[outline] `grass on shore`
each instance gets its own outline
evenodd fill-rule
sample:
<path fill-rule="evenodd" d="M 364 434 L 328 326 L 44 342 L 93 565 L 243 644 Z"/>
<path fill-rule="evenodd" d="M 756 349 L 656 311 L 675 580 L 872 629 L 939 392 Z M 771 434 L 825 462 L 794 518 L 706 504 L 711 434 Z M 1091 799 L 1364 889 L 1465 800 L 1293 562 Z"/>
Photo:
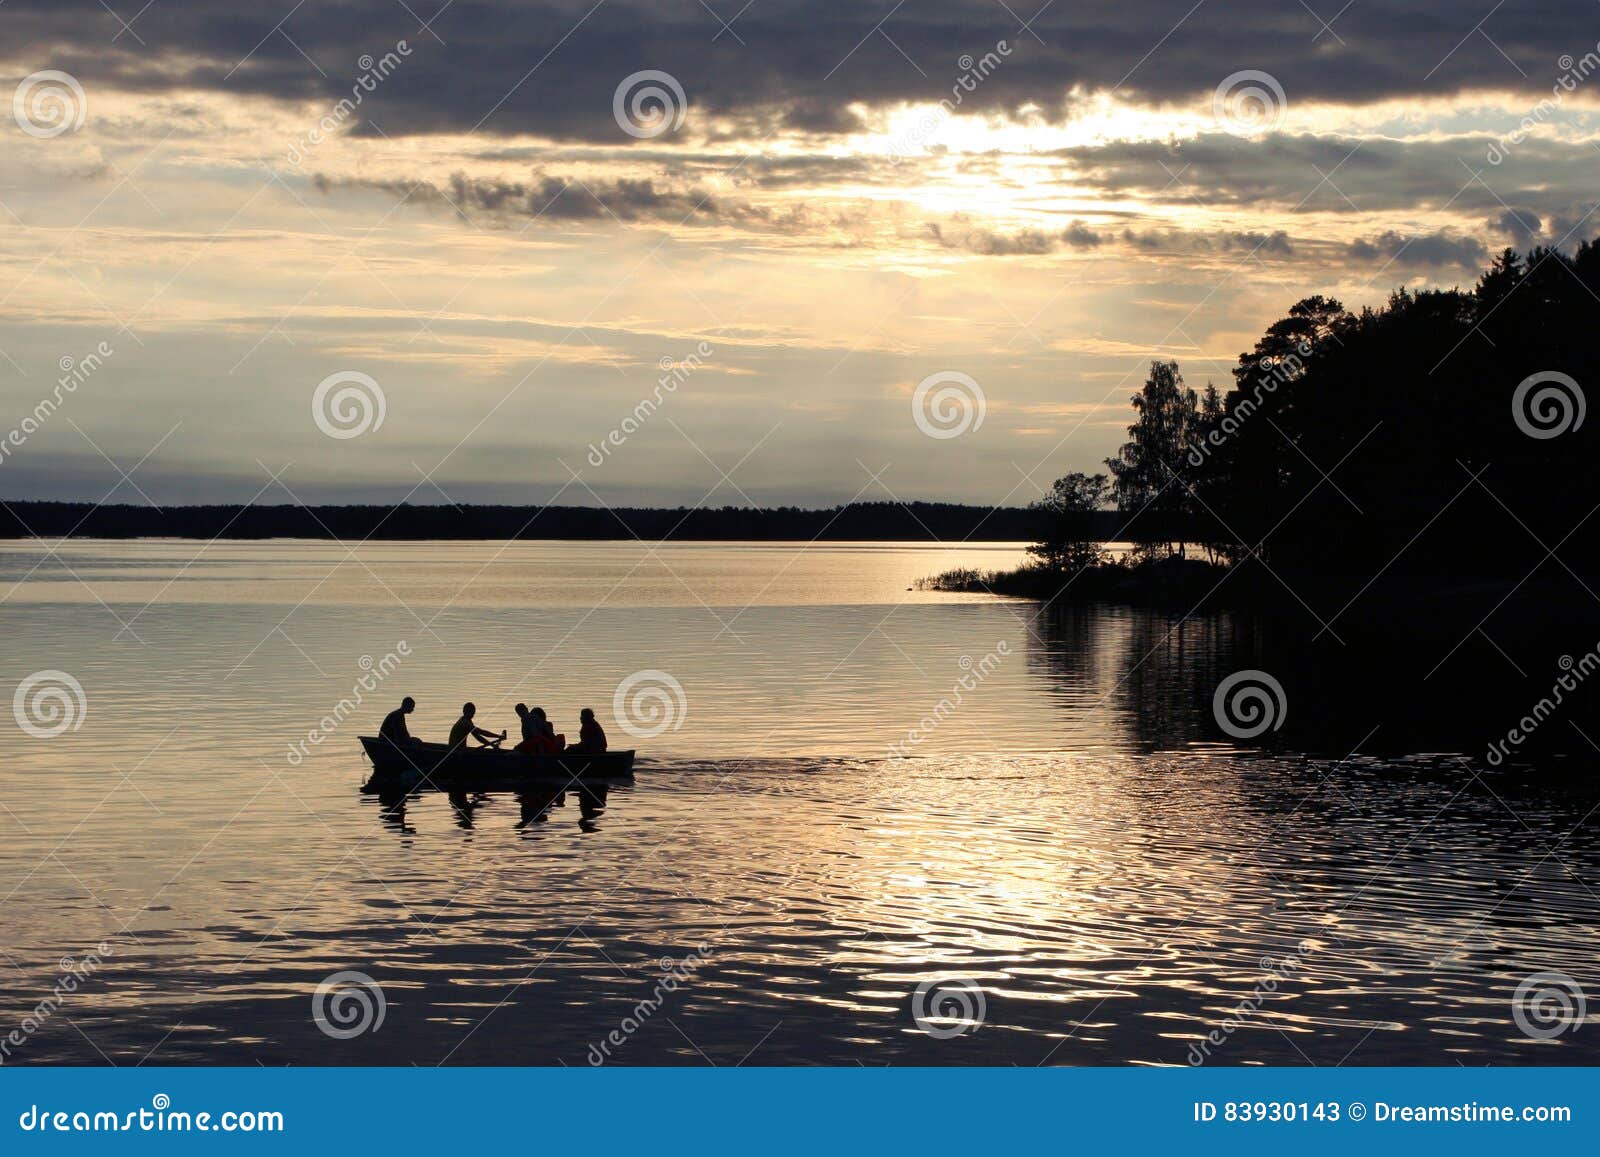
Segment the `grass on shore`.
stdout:
<path fill-rule="evenodd" d="M 914 581 L 916 590 L 996 594 L 1032 598 L 1065 598 L 1072 601 L 1108 601 L 1140 604 L 1199 599 L 1216 586 L 1229 569 L 1225 564 L 1190 558 L 1169 558 L 1134 562 L 1107 561 L 1073 572 L 1031 562 L 1013 570 L 983 570 L 962 567 Z"/>

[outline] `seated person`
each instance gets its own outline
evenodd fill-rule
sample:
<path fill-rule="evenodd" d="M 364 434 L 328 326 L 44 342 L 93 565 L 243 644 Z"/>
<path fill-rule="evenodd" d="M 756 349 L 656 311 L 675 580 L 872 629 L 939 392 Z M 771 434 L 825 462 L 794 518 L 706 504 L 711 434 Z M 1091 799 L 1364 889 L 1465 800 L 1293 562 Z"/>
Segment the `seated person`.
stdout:
<path fill-rule="evenodd" d="M 535 755 L 558 755 L 566 746 L 565 736 L 555 733 L 543 708 L 534 707 L 523 716 L 523 726 L 524 740 L 515 749 Z"/>
<path fill-rule="evenodd" d="M 414 711 L 416 705 L 413 698 L 406 696 L 399 707 L 386 715 L 379 729 L 379 736 L 395 746 L 411 746 L 421 742 L 409 734 L 405 716 Z"/>
<path fill-rule="evenodd" d="M 540 745 L 538 741 L 541 734 L 537 718 L 524 703 L 517 703 L 514 709 L 520 721 L 521 741 L 515 746 L 514 751 L 532 754 L 537 752 Z"/>
<path fill-rule="evenodd" d="M 475 705 L 469 702 L 464 704 L 462 715 L 451 728 L 449 742 L 452 749 L 466 747 L 468 738 L 476 738 L 481 746 L 497 748 L 506 737 L 506 733 L 495 734 L 474 725 Z"/>
<path fill-rule="evenodd" d="M 578 744 L 572 749 L 575 754 L 601 754 L 607 751 L 607 738 L 603 729 L 596 719 L 593 710 L 585 707 L 580 714 L 580 734 Z"/>

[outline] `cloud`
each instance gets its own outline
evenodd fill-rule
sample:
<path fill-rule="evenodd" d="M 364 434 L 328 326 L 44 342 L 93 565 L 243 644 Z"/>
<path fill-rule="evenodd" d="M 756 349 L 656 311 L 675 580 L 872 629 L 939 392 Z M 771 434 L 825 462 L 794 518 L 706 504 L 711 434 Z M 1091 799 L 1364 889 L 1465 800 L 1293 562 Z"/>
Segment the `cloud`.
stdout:
<path fill-rule="evenodd" d="M 1532 249 L 1542 236 L 1543 224 L 1539 215 L 1530 209 L 1508 208 L 1496 217 L 1491 217 L 1487 223 L 1491 230 L 1506 235 L 1515 249 L 1522 250 Z"/>
<path fill-rule="evenodd" d="M 1481 160 L 1493 138 L 1481 135 L 1405 139 L 1335 134 L 1275 133 L 1252 139 L 1211 132 L 1179 141 L 1118 141 L 1063 150 L 1055 154 L 1072 168 L 1071 183 L 1106 194 L 1153 203 L 1352 214 L 1441 209 L 1497 213 L 1506 202 L 1542 215 L 1571 211 L 1577 203 L 1592 202 L 1595 153 L 1589 141 L 1524 140 L 1516 156 L 1496 170 Z"/>
<path fill-rule="evenodd" d="M 1348 246 L 1349 257 L 1358 261 L 1367 262 L 1385 258 L 1388 264 L 1409 267 L 1436 268 L 1452 266 L 1477 271 L 1485 265 L 1487 253 L 1484 243 L 1478 239 L 1446 231 L 1409 235 L 1390 230 L 1370 239 L 1359 239 Z"/>
<path fill-rule="evenodd" d="M 1224 230 L 1205 232 L 1170 229 L 1151 229 L 1143 232 L 1128 227 L 1122 234 L 1123 240 L 1137 249 L 1153 252 L 1201 254 L 1210 253 L 1225 253 L 1263 254 L 1282 257 L 1293 256 L 1295 249 L 1286 231 L 1277 230 L 1270 233 L 1250 231 Z"/>
<path fill-rule="evenodd" d="M 672 73 L 686 91 L 691 119 L 742 118 L 757 126 L 836 136 L 857 127 L 856 106 L 938 101 L 950 95 L 964 59 L 1008 48 L 997 67 L 962 98 L 963 112 L 1008 113 L 1030 105 L 1052 119 L 1066 114 L 1070 94 L 1109 91 L 1143 104 L 1206 99 L 1228 74 L 1246 67 L 1267 71 L 1283 84 L 1289 103 L 1372 101 L 1485 87 L 1548 95 L 1549 79 L 1535 66 L 1580 48 L 1573 30 L 1587 28 L 1594 9 L 1586 0 L 1530 0 L 1486 16 L 1446 0 L 1421 0 L 1404 8 L 1358 4 L 1338 14 L 1328 35 L 1314 16 L 1275 0 L 1244 0 L 1195 8 L 1186 0 L 1091 0 L 1048 6 L 1024 29 L 1005 7 L 986 0 L 930 0 L 885 14 L 879 6 L 834 6 L 822 20 L 807 0 L 763 0 L 722 25 L 720 16 L 698 5 L 664 6 L 640 0 L 556 0 L 510 5 L 481 0 L 427 0 L 410 8 L 385 0 L 247 8 L 201 0 L 162 0 L 134 18 L 130 35 L 98 0 L 11 0 L 0 12 L 0 55 L 11 66 L 64 68 L 89 85 L 169 92 L 204 90 L 317 102 L 349 96 L 361 53 L 381 54 L 405 39 L 412 55 L 361 102 L 357 130 L 392 136 L 453 132 L 626 143 L 611 114 L 614 90 L 623 77 L 648 68 Z"/>
<path fill-rule="evenodd" d="M 670 226 L 721 225 L 757 227 L 783 233 L 798 233 L 823 222 L 823 218 L 797 205 L 779 209 L 716 196 L 701 188 L 660 185 L 652 178 L 583 179 L 535 172 L 529 181 L 470 177 L 458 171 L 441 184 L 425 179 L 371 179 L 314 175 L 312 185 L 325 194 L 369 188 L 415 204 L 447 209 L 467 221 L 502 225 L 525 221 L 620 223 L 652 223 Z"/>
<path fill-rule="evenodd" d="M 1095 248 L 1101 245 L 1105 239 L 1103 234 L 1096 232 L 1081 221 L 1075 220 L 1061 234 L 1062 240 L 1071 247 L 1079 249 L 1088 249 Z"/>
<path fill-rule="evenodd" d="M 1078 250 L 1091 250 L 1118 241 L 1135 250 L 1149 253 L 1188 254 L 1262 254 L 1278 257 L 1292 257 L 1296 251 L 1287 231 L 1193 230 L 1155 227 L 1144 230 L 1126 226 L 1120 234 L 1096 231 L 1076 219 L 1059 233 L 1030 228 L 1004 233 L 982 227 L 928 225 L 928 232 L 942 248 L 963 250 L 984 256 L 1040 256 L 1059 251 L 1063 246 Z"/>
<path fill-rule="evenodd" d="M 1057 236 L 1038 229 L 1025 229 L 1007 234 L 984 228 L 950 229 L 935 223 L 929 225 L 929 233 L 945 249 L 963 249 L 983 256 L 1035 256 L 1047 254 L 1055 250 L 1060 240 Z"/>

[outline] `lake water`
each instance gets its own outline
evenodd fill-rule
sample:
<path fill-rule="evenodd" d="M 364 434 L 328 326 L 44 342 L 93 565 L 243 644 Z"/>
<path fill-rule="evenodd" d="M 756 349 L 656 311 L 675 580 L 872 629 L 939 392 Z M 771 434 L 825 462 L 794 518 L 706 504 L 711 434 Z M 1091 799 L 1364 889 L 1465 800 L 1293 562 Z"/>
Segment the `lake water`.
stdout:
<path fill-rule="evenodd" d="M 0 1034 L 6 1063 L 525 1064 L 1421 1064 L 1600 1063 L 1600 1031 L 1573 1031 L 1600 986 L 1593 967 L 1600 857 L 1584 823 L 1598 802 L 1591 760 L 1487 767 L 1479 732 L 1406 731 L 1393 696 L 1341 707 L 1285 667 L 1287 727 L 1245 741 L 1219 727 L 1211 696 L 1222 679 L 1299 653 L 1298 639 L 1228 615 L 1190 617 L 1118 607 L 1076 609 L 907 590 L 915 578 L 955 566 L 1013 566 L 1019 545 L 491 543 L 77 543 L 0 545 L 0 690 L 29 686 L 0 732 Z M 544 812 L 504 795 L 459 802 L 431 792 L 396 805 L 359 792 L 368 770 L 357 743 L 405 693 L 418 699 L 412 732 L 441 739 L 467 697 L 488 726 L 514 728 L 513 702 L 541 703 L 570 735 L 584 705 L 640 757 L 636 781 Z M 1485 733 L 1513 724 L 1521 705 L 1489 715 Z"/>

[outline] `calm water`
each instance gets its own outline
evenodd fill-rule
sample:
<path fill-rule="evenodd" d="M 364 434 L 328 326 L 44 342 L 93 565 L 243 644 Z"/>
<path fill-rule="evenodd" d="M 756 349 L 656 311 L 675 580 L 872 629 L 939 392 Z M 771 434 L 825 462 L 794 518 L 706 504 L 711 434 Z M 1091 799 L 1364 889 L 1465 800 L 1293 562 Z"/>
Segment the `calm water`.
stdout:
<path fill-rule="evenodd" d="M 1228 739 L 1212 716 L 1211 692 L 1226 675 L 1291 652 L 1296 644 L 1224 615 L 1188 620 L 1122 608 L 1041 612 L 1033 603 L 911 592 L 912 579 L 953 566 L 1011 566 L 1018 546 L 691 544 L 327 544 L 78 543 L 51 555 L 35 544 L 0 545 L 0 687 L 57 670 L 83 687 L 79 726 L 50 737 L 0 727 L 0 944 L 9 981 L 0 992 L 0 1031 L 27 1028 L 8 1063 L 752 1063 L 1186 1063 L 1210 1032 L 1210 1063 L 1600 1063 L 1600 1031 L 1533 1038 L 1513 1018 L 1514 990 L 1530 974 L 1564 972 L 1600 1000 L 1593 964 L 1600 857 L 1582 824 L 1596 804 L 1592 759 L 1560 768 L 1485 768 L 1480 737 L 1410 739 L 1391 696 L 1348 709 L 1286 674 L 1289 720 L 1337 718 L 1341 731 L 1313 744 L 1286 727 L 1267 748 Z M 355 739 L 405 693 L 419 699 L 413 732 L 441 738 L 467 696 L 494 727 L 513 726 L 512 702 L 542 703 L 570 734 L 579 707 L 593 705 L 617 745 L 641 750 L 636 782 L 539 814 L 508 795 L 461 806 L 432 793 L 393 806 L 358 791 L 367 771 Z M 347 1040 L 326 1035 L 312 1018 L 319 983 L 353 969 L 382 989 L 382 1023 Z M 81 979 L 41 1018 L 67 966 Z"/>

